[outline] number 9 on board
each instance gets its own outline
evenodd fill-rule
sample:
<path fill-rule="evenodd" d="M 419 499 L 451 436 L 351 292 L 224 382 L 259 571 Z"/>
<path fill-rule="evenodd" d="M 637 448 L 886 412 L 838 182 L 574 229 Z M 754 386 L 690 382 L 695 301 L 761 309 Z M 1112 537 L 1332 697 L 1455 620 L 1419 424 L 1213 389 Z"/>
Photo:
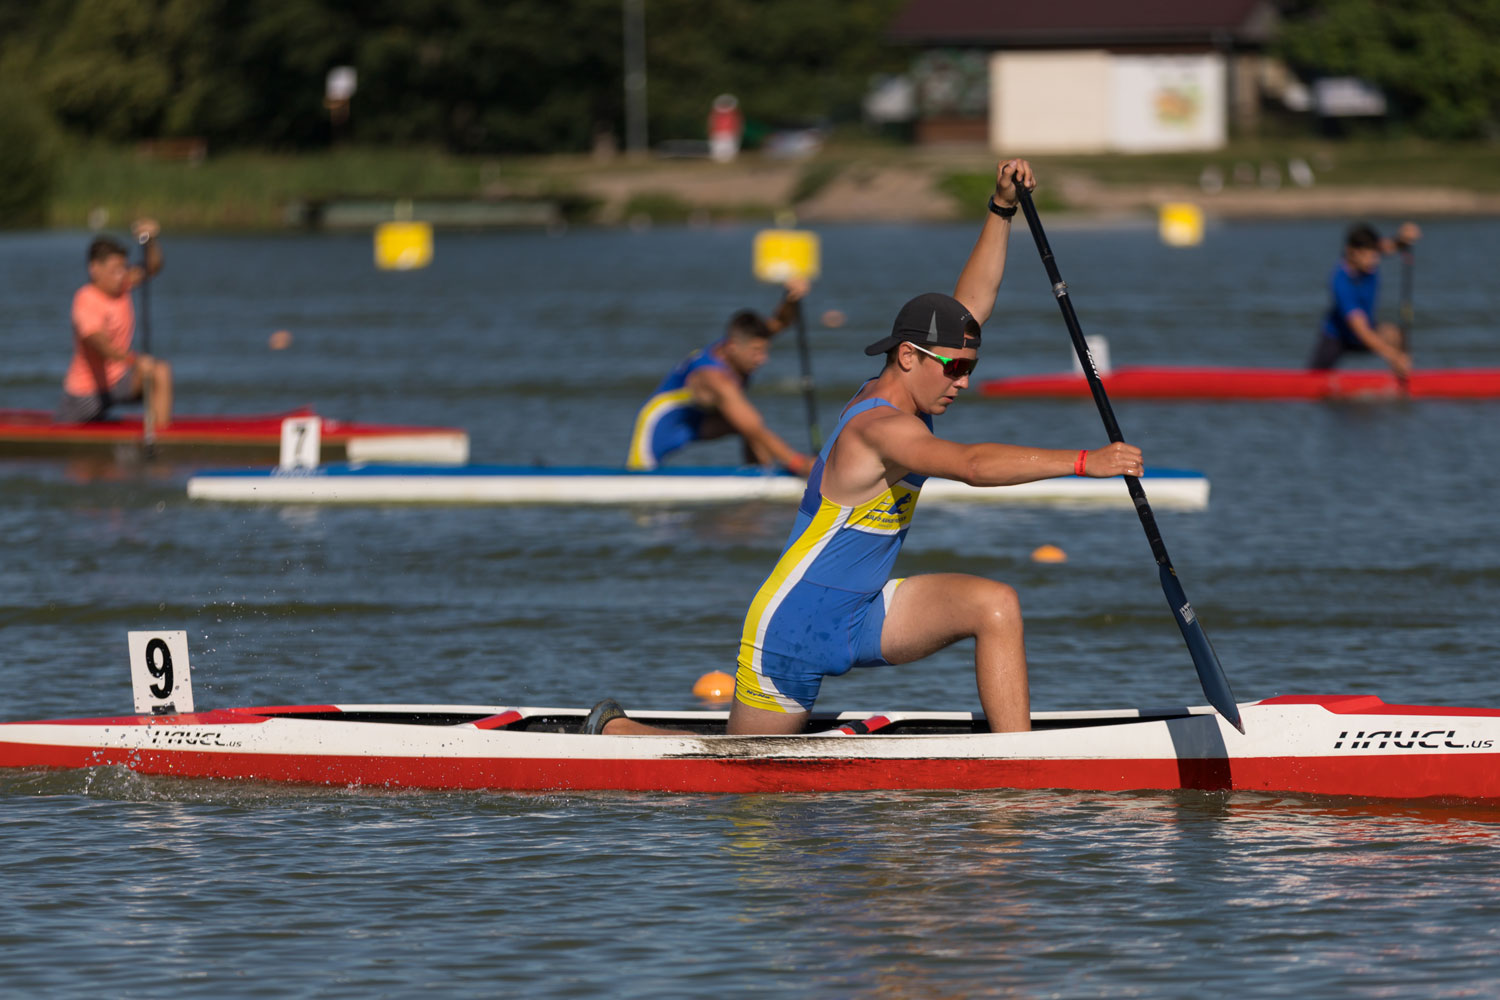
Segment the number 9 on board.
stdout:
<path fill-rule="evenodd" d="M 128 638 L 135 712 L 139 714 L 164 714 L 189 713 L 194 711 L 189 669 L 187 635 L 183 630 L 169 631 L 129 631 Z"/>

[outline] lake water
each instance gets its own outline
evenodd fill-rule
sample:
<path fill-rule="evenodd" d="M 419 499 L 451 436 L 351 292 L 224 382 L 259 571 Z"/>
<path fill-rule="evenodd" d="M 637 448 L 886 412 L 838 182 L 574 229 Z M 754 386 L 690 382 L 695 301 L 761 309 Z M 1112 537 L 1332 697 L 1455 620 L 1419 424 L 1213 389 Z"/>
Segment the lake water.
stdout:
<path fill-rule="evenodd" d="M 543 997 L 850 997 L 1313 995 L 1487 996 L 1500 969 L 1500 811 L 1196 794 L 926 793 L 790 796 L 419 794 L 152 779 L 107 771 L 0 775 L 0 984 L 15 995 L 346 997 L 523 993 Z M 189 630 L 198 705 L 395 701 L 583 705 L 611 695 L 632 707 L 699 708 L 689 688 L 708 669 L 731 669 L 742 614 L 784 541 L 792 511 L 778 504 L 653 509 L 249 507 L 188 502 L 185 467 L 91 469 L 52 461 L 0 461 L 0 719 L 121 713 L 131 704 L 124 632 L 149 626 Z M 469 235 L 439 233 L 433 267 L 401 275 L 374 271 L 369 236 L 165 236 L 167 267 L 151 293 L 152 347 L 175 363 L 179 413 L 267 411 L 313 402 L 328 417 L 464 426 L 477 462 L 621 464 L 635 410 L 671 363 L 714 337 L 734 308 L 772 308 L 776 292 L 750 278 L 751 228 Z M 1500 559 L 1493 508 L 1500 491 L 1500 403 L 1188 404 L 1117 402 L 1120 425 L 1154 465 L 1201 468 L 1213 482 L 1207 511 L 1156 514 L 1176 566 L 1241 700 L 1291 693 L 1374 693 L 1394 702 L 1500 705 Z M 1013 582 L 1025 607 L 1035 710 L 1202 702 L 1134 512 L 932 506 L 919 513 L 897 572 L 967 571 Z M 1328 222 L 1214 225 L 1199 249 L 1166 249 L 1148 226 L 1099 227 L 1052 220 L 1048 233 L 1087 333 L 1107 336 L 1115 363 L 1302 364 L 1343 230 Z M 934 226 L 823 229 L 824 273 L 808 302 L 823 427 L 875 363 L 861 354 L 910 294 L 951 288 L 975 229 Z M 0 406 L 52 407 L 70 347 L 67 302 L 82 278 L 86 233 L 0 235 Z M 1490 222 L 1430 222 L 1418 253 L 1414 346 L 1422 366 L 1500 366 Z M 1020 231 L 978 375 L 1055 370 L 1069 365 L 1068 340 L 1030 240 Z M 857 672 L 824 685 L 825 708 L 974 709 L 970 651 L 955 647 L 919 665 Z M 1105 441 L 1089 402 L 1004 403 L 970 396 L 939 422 L 946 437 L 1077 448 Z M 782 341 L 753 391 L 773 428 L 805 441 L 794 345 Z M 1035 565 L 1028 553 L 1047 541 L 1068 551 L 1065 565 Z M 735 462 L 736 447 L 701 445 L 692 463 Z M 1389 262 L 1384 306 L 1393 318 L 1399 268 Z M 815 321 L 835 307 L 848 317 L 838 330 Z M 294 334 L 290 350 L 267 349 L 278 329 Z"/>

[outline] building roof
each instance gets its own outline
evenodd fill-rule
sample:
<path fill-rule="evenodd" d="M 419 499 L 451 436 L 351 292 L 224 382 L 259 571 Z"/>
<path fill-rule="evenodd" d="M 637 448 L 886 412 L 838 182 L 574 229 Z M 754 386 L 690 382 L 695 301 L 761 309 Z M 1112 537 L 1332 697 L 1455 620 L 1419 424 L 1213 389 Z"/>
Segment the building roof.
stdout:
<path fill-rule="evenodd" d="M 1005 48 L 1191 44 L 1257 46 L 1269 42 L 1279 18 L 1270 0 L 1052 0 L 1040 3 L 1017 0 L 911 0 L 892 25 L 890 35 L 895 41 L 912 45 Z"/>

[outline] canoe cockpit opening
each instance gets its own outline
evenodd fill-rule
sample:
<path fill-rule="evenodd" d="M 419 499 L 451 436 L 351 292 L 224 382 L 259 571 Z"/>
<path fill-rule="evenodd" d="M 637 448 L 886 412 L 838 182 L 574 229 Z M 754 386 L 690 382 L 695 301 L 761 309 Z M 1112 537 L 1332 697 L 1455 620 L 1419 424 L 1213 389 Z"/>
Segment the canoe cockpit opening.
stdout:
<path fill-rule="evenodd" d="M 325 721 L 444 727 L 467 725 L 492 732 L 578 733 L 586 713 L 513 710 L 498 712 L 392 710 L 257 711 L 259 716 L 297 721 Z M 990 732 L 984 716 L 979 713 L 897 713 L 862 715 L 814 712 L 803 735 L 829 735 L 837 731 L 847 735 L 970 735 Z M 1151 713 L 1034 718 L 1033 731 L 1080 729 L 1187 718 L 1193 713 L 1183 710 Z M 630 712 L 630 717 L 640 722 L 709 736 L 724 735 L 725 713 Z"/>

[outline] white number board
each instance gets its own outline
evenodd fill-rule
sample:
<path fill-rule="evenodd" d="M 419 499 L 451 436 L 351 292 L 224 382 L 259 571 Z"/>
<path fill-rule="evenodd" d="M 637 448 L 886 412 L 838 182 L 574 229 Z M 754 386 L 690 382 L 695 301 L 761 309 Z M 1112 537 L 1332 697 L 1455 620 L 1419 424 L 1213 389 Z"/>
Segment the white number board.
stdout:
<path fill-rule="evenodd" d="M 284 419 L 281 426 L 280 468 L 284 470 L 317 468 L 320 461 L 321 433 L 321 418 L 313 416 Z"/>
<path fill-rule="evenodd" d="M 137 714 L 189 713 L 194 711 L 191 687 L 187 635 L 183 630 L 170 631 L 129 631 L 128 637 L 135 710 Z"/>

